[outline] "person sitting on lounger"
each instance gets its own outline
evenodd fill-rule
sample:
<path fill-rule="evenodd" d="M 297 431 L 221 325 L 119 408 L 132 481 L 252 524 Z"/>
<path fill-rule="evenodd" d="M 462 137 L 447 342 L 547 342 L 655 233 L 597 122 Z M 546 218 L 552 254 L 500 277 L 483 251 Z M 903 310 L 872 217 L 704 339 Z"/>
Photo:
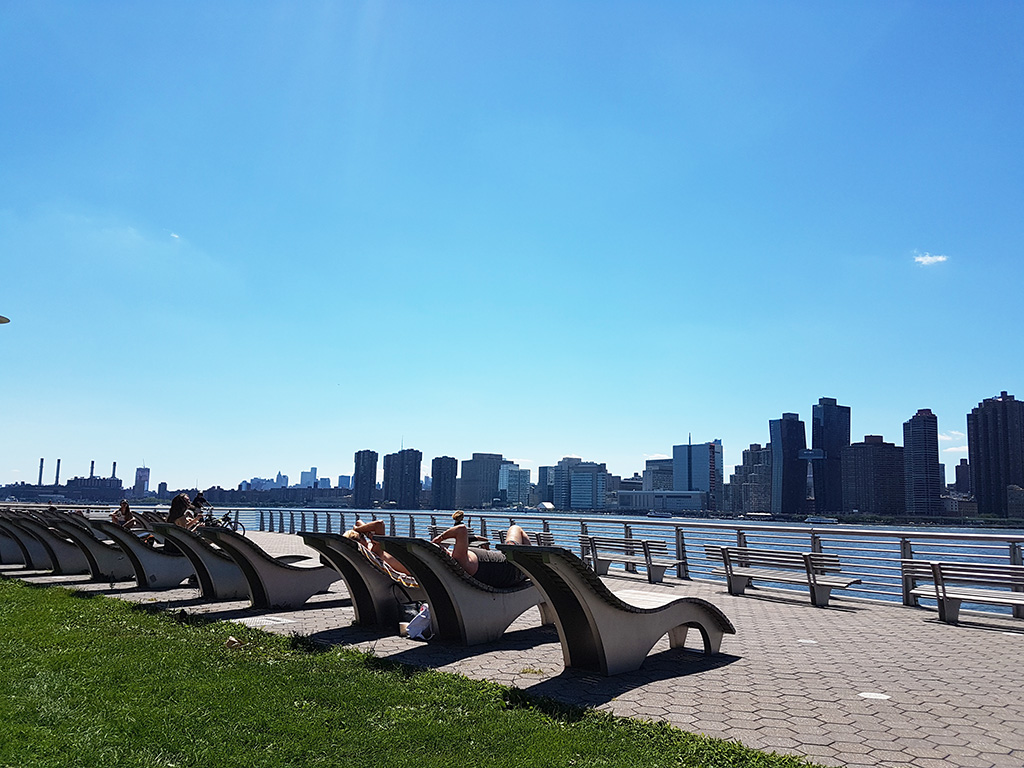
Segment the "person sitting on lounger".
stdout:
<path fill-rule="evenodd" d="M 144 527 L 142 522 L 131 510 L 128 501 L 123 498 L 120 503 L 119 509 L 112 513 L 111 518 L 113 522 L 127 529 L 136 530 Z"/>
<path fill-rule="evenodd" d="M 475 546 L 470 546 L 471 540 L 468 528 L 462 523 L 464 515 L 463 511 L 457 511 L 451 516 L 456 524 L 433 539 L 436 545 L 452 539 L 453 543 L 450 554 L 468 574 L 483 583 L 496 588 L 511 588 L 526 580 L 526 575 L 518 568 L 507 561 L 503 553 Z M 511 525 L 506 533 L 505 544 L 531 545 L 531 541 L 525 531 L 519 525 Z"/>
<path fill-rule="evenodd" d="M 194 519 L 190 513 L 195 509 L 187 494 L 181 493 L 172 499 L 169 512 L 166 521 L 187 529 L 191 527 Z"/>

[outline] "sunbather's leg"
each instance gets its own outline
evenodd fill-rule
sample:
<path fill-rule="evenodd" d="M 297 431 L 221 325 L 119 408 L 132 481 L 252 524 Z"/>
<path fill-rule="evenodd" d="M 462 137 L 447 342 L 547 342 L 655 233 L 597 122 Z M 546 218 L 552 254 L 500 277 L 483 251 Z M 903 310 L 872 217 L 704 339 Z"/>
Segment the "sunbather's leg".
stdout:
<path fill-rule="evenodd" d="M 532 546 L 532 541 L 524 529 L 518 525 L 511 525 L 506 533 L 505 540 L 506 545 L 507 544 Z"/>

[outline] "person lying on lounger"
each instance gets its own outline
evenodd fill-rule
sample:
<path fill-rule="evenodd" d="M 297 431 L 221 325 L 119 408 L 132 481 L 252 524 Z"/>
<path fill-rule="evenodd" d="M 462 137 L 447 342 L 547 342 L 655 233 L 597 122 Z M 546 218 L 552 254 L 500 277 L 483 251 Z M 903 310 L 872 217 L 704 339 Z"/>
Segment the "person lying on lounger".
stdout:
<path fill-rule="evenodd" d="M 354 540 L 363 547 L 370 551 L 376 558 L 392 569 L 401 574 L 410 575 L 408 569 L 398 561 L 395 557 L 384 551 L 382 546 L 373 539 L 374 535 L 386 535 L 386 528 L 383 520 L 374 520 L 367 522 L 357 519 L 355 526 L 344 533 L 344 537 Z"/>
<path fill-rule="evenodd" d="M 457 511 L 451 516 L 456 524 L 433 539 L 433 543 L 440 544 L 449 540 L 453 540 L 451 555 L 469 575 L 483 583 L 496 588 L 508 588 L 513 587 L 526 580 L 526 575 L 518 568 L 507 561 L 503 553 L 475 546 L 470 546 L 471 538 L 468 529 L 462 522 L 464 515 L 463 511 Z M 506 533 L 505 544 L 532 545 L 529 537 L 519 525 L 511 525 Z"/>

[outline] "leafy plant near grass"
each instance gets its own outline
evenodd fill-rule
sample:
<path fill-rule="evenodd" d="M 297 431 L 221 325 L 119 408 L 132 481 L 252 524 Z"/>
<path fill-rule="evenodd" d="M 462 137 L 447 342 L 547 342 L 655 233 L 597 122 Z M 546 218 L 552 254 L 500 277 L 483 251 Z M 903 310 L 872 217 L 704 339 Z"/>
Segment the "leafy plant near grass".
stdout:
<path fill-rule="evenodd" d="M 408 669 L 350 649 L 312 650 L 299 638 L 286 638 L 232 624 L 187 625 L 118 600 L 95 598 L 57 588 L 35 588 L 16 581 L 0 581 L 0 767 L 142 766 L 157 768 L 265 766 L 421 767 L 426 766 L 701 766 L 743 768 L 782 768 L 808 765 L 797 759 L 754 751 L 736 744 L 689 734 L 662 724 L 633 721 L 528 697 L 520 691 L 444 673 Z M 243 641 L 239 648 L 224 647 L 229 635 Z"/>

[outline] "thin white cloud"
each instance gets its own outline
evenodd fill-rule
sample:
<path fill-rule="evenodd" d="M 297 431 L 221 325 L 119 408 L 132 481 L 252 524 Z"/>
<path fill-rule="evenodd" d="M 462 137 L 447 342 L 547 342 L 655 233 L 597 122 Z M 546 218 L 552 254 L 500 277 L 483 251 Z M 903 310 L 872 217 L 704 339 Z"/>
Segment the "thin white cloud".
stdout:
<path fill-rule="evenodd" d="M 939 263 L 944 262 L 948 260 L 948 256 L 944 255 L 935 255 L 925 252 L 924 254 L 915 251 L 914 261 L 923 266 L 930 266 Z"/>
<path fill-rule="evenodd" d="M 955 453 L 968 454 L 968 448 L 965 444 L 961 446 L 954 446 L 943 449 L 942 453 Z"/>
<path fill-rule="evenodd" d="M 180 236 L 176 233 L 171 232 L 170 235 L 172 238 L 179 239 Z"/>
<path fill-rule="evenodd" d="M 669 459 L 673 457 L 659 452 L 655 454 L 641 454 L 646 459 L 654 460 L 665 459 Z"/>

